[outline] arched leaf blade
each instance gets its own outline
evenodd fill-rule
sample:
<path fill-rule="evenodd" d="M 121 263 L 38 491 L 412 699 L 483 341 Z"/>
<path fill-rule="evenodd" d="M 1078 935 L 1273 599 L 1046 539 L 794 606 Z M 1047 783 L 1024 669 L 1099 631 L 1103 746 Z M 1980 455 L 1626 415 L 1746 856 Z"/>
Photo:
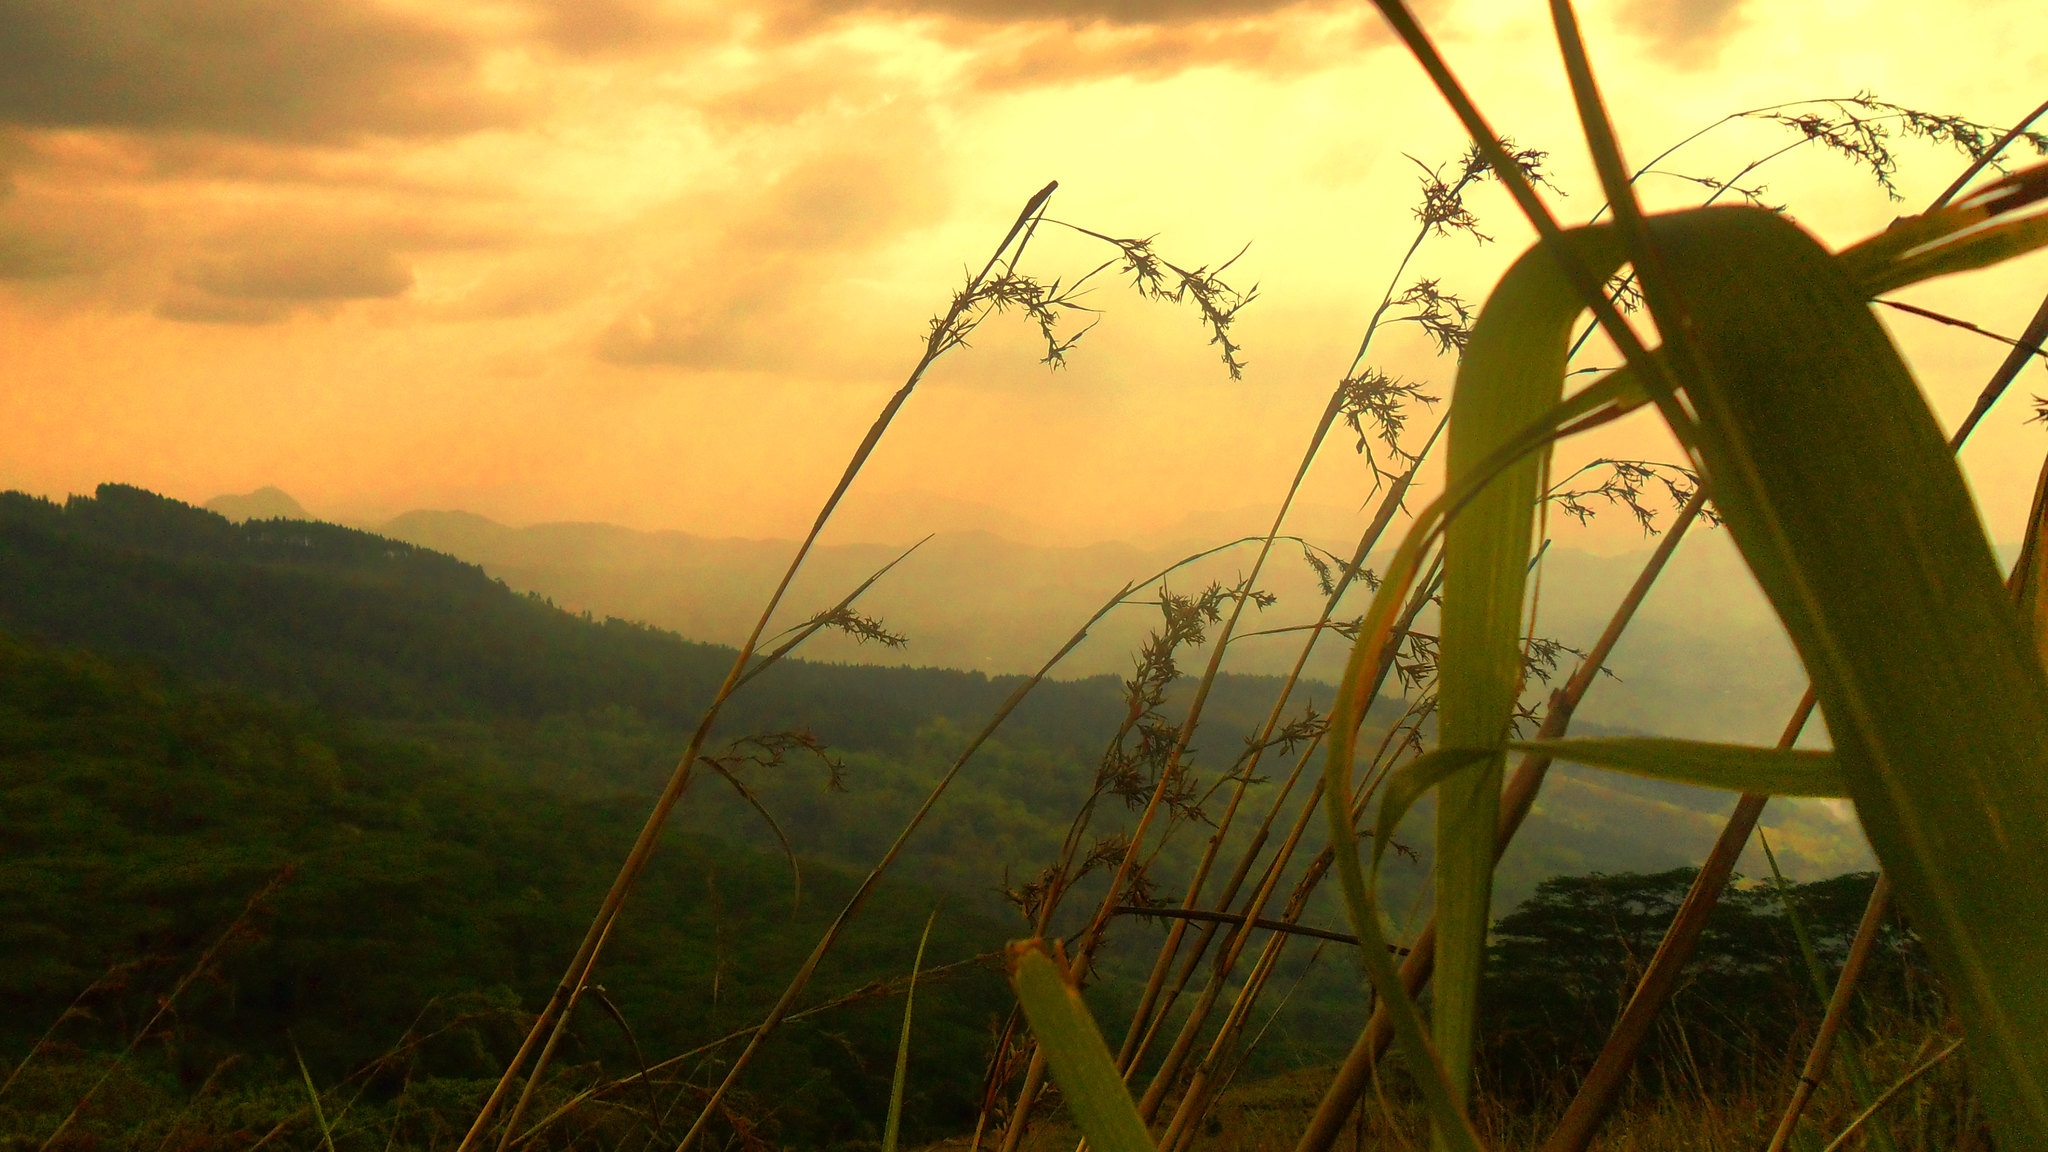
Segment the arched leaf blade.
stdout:
<path fill-rule="evenodd" d="M 2039 878 L 2048 857 L 2048 680 L 2009 600 L 1971 498 L 1933 415 L 1844 263 L 1783 217 L 1753 208 L 1712 208 L 1658 217 L 1651 226 L 1713 371 L 1690 386 L 1687 437 L 1738 547 L 1785 624 L 1813 680 L 1836 747 L 1836 760 L 1867 834 L 1946 978 L 1970 1042 L 1979 1090 L 2004 1147 L 2048 1147 L 2048 985 L 2038 974 L 2048 950 L 2048 889 Z"/>
<path fill-rule="evenodd" d="M 1524 681 L 1522 650 L 1524 596 L 1548 454 L 1539 450 L 1501 469 L 1450 520 L 1445 529 L 1438 677 L 1440 742 L 1446 748 L 1490 748 L 1491 753 L 1439 781 L 1435 844 L 1435 898 L 1438 939 L 1431 1005 L 1435 1043 L 1460 1098 L 1468 1088 L 1478 1021 L 1480 984 L 1491 920 L 1491 894 L 1506 738 Z M 1507 272 L 1480 313 L 1461 362 L 1451 403 L 1446 470 L 1452 483 L 1489 468 L 1491 454 L 1515 442 L 1520 430 L 1560 403 L 1572 324 L 1584 305 L 1547 246 L 1526 252 Z M 1610 227 L 1567 233 L 1565 241 L 1591 274 L 1604 281 L 1623 263 L 1621 236 Z"/>
<path fill-rule="evenodd" d="M 1542 754 L 1558 760 L 1676 783 L 1770 796 L 1846 798 L 1849 793 L 1831 752 L 1772 748 L 1660 738 L 1613 738 L 1511 741 L 1509 748 Z"/>
<path fill-rule="evenodd" d="M 1053 956 L 1042 939 L 1012 942 L 1008 958 L 1010 979 L 1031 1028 L 1066 1099 L 1068 1110 L 1093 1148 L 1103 1152 L 1152 1152 L 1154 1145 L 1095 1022 L 1069 978 L 1064 964 Z"/>

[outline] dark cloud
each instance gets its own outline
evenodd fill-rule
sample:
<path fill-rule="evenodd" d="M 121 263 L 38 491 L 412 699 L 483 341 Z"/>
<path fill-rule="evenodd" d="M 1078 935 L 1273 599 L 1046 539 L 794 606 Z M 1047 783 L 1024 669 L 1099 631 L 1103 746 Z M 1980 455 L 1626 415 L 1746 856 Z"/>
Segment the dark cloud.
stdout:
<path fill-rule="evenodd" d="M 345 301 L 397 297 L 411 288 L 415 280 L 411 268 L 385 245 L 374 241 L 330 241 L 316 244 L 290 243 L 252 247 L 232 254 L 198 259 L 176 272 L 171 291 L 156 309 L 158 315 L 174 320 L 221 323 L 267 323 L 283 320 L 302 307 L 331 307 Z"/>
<path fill-rule="evenodd" d="M 730 34 L 730 20 L 702 13 L 683 12 L 673 4 L 636 0 L 538 0 L 533 9 L 537 18 L 534 30 L 542 40 L 555 49 L 575 55 L 610 55 L 670 47 L 682 42 L 705 41 Z"/>
<path fill-rule="evenodd" d="M 1062 27 L 1043 27 L 990 44 L 980 53 L 972 73 L 972 83 L 982 89 L 1022 88 L 1114 77 L 1163 79 L 1195 67 L 1224 64 L 1264 71 L 1308 71 L 1317 66 L 1315 57 L 1335 48 L 1350 56 L 1356 46 L 1323 38 L 1306 44 L 1270 21 L 1232 21 L 1200 24 L 1106 27 L 1079 34 Z"/>
<path fill-rule="evenodd" d="M 771 33 L 791 38 L 812 34 L 836 20 L 878 16 L 931 19 L 930 34 L 971 54 L 967 83 L 983 89 L 1023 88 L 1115 77 L 1161 80 L 1192 68 L 1220 65 L 1294 76 L 1354 60 L 1359 51 L 1391 40 L 1381 21 L 1366 5 L 1341 5 L 1328 0 L 1215 0 L 1177 4 L 1168 0 L 1061 0 L 1025 6 L 994 0 L 796 0 L 778 11 L 769 26 Z M 1416 6 L 1425 10 L 1441 7 L 1439 0 L 1426 0 Z"/>
<path fill-rule="evenodd" d="M 0 225 L 0 280 L 40 280 L 68 275 L 88 268 L 92 264 L 76 246 L 42 232 Z"/>
<path fill-rule="evenodd" d="M 1668 59 L 1688 67 L 1710 64 L 1724 41 L 1740 26 L 1740 12 L 1745 0 L 1625 0 L 1617 14 L 1621 26 L 1647 39 Z"/>
<path fill-rule="evenodd" d="M 366 133 L 429 134 L 475 128 L 503 115 L 472 91 L 472 46 L 453 34 L 354 0 L 0 0 L 0 121 L 26 126 L 210 132 L 283 139 L 328 139 Z"/>

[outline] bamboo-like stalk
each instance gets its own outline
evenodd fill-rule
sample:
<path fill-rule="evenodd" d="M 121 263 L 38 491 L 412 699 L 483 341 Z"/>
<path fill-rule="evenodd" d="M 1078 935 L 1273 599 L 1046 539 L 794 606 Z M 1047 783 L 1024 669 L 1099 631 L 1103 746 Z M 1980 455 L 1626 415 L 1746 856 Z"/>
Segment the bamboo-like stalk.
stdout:
<path fill-rule="evenodd" d="M 792 581 L 848 489 L 931 365 L 965 336 L 959 326 L 978 301 L 978 291 L 1002 259 L 1035 220 L 1058 185 L 1054 181 L 1032 196 L 982 269 L 954 299 L 946 315 L 932 326 L 923 354 L 902 385 L 884 405 L 836 483 L 709 704 L 598 909 L 563 976 L 457 1148 L 457 1152 L 474 1152 L 529 1058 L 557 1036 L 601 949 L 601 942 L 649 859 L 669 818 L 691 780 L 697 760 L 724 705 L 747 673 L 762 635 Z M 507 1117 L 499 1147 L 502 1152 L 517 1128 L 518 1115 Z M 545 1069 L 537 1059 L 521 1099 L 530 1098 L 530 1089 Z"/>
<path fill-rule="evenodd" d="M 1856 985 L 1874 948 L 1879 930 L 1890 912 L 1891 885 L 1888 877 L 1880 874 L 1868 900 L 1850 949 L 1790 1100 L 1768 1147 L 1768 1152 L 1784 1152 L 1806 1104 L 1824 1076 L 1835 1044 L 1847 1020 Z"/>
<path fill-rule="evenodd" d="M 1542 1152 L 1584 1152 L 1624 1089 L 1628 1074 L 1659 1013 L 1677 987 L 1715 907 L 1770 797 L 1746 792 L 1739 799 L 1591 1069 L 1586 1074 L 1555 1130 L 1542 1146 Z M 1791 748 L 1814 710 L 1817 697 L 1809 687 L 1781 735 L 1776 747 Z"/>
<path fill-rule="evenodd" d="M 1696 492 L 1676 517 L 1578 669 L 1551 697 L 1538 739 L 1562 739 L 1577 707 L 1706 502 L 1703 488 Z M 1377 1061 L 1392 1041 L 1392 1023 L 1384 1006 L 1377 1006 L 1331 1082 L 1296 1147 L 1296 1152 L 1327 1152 L 1341 1134 L 1346 1118 L 1355 1110 L 1372 1080 Z M 1531 809 L 1550 766 L 1551 758 L 1532 752 L 1523 756 L 1503 791 L 1495 851 L 1503 854 Z M 1436 932 L 1433 918 L 1415 938 L 1399 971 L 1406 995 L 1415 996 L 1433 973 Z"/>

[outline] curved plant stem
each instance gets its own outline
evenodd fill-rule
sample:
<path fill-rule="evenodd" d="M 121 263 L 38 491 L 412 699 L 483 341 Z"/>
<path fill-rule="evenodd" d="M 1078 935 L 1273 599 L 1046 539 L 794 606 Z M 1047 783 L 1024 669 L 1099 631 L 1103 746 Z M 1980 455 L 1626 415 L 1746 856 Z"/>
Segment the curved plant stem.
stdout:
<path fill-rule="evenodd" d="M 1962 1046 L 1962 1039 L 1958 1038 L 1941 1051 L 1914 1069 L 1887 1090 L 1861 1113 L 1832 1141 L 1824 1148 L 1822 1152 L 1836 1152 L 1884 1106 L 1923 1075 L 1953 1055 Z"/>
<path fill-rule="evenodd" d="M 1681 510 L 1581 664 L 1563 686 L 1552 695 L 1538 739 L 1560 739 L 1568 730 L 1571 718 L 1625 630 L 1705 504 L 1704 490 L 1697 491 Z M 1296 1152 L 1327 1152 L 1341 1134 L 1346 1121 L 1372 1084 L 1377 1062 L 1393 1039 L 1392 1022 L 1384 1006 L 1378 1005 L 1331 1082 L 1296 1147 Z M 1550 757 L 1533 753 L 1523 756 L 1503 791 L 1495 855 L 1504 852 L 1530 811 L 1551 763 Z M 1433 970 L 1436 934 L 1433 919 L 1414 940 L 1399 972 L 1403 988 L 1411 998 L 1426 984 Z"/>
<path fill-rule="evenodd" d="M 491 1126 L 497 1111 L 530 1058 L 550 1050 L 595 962 L 609 928 L 650 858 L 664 828 L 691 779 L 696 763 L 724 705 L 746 675 L 766 626 L 840 501 L 930 366 L 964 337 L 960 326 L 978 302 L 978 292 L 1007 252 L 1015 260 L 1014 247 L 1057 188 L 1055 181 L 1031 197 L 985 266 L 954 299 L 946 316 L 934 323 L 923 354 L 902 385 L 885 404 L 848 463 L 720 685 L 598 909 L 561 980 L 460 1143 L 456 1152 L 473 1152 Z M 504 1122 L 500 1152 L 512 1138 L 519 1118 L 516 1112 Z M 529 1073 L 525 1100 L 545 1069 L 544 1053 Z"/>

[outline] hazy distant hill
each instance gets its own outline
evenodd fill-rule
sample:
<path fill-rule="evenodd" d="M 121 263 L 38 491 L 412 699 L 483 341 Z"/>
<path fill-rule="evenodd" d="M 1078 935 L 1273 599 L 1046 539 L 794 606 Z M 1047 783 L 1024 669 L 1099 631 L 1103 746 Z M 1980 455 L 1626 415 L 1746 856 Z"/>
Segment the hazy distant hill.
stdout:
<path fill-rule="evenodd" d="M 682 737 L 731 657 L 730 650 L 616 619 L 578 616 L 497 583 L 483 570 L 419 546 L 339 526 L 280 520 L 231 524 L 217 514 L 112 484 L 61 506 L 18 494 L 0 495 L 0 629 L 149 660 L 184 673 L 399 726 L 562 787 L 644 791 L 672 765 Z M 828 801 L 811 771 L 761 783 L 805 849 L 855 864 L 868 859 L 958 747 L 1015 684 L 977 672 L 791 661 L 736 700 L 725 736 L 804 725 L 851 757 L 852 793 Z M 1062 825 L 1121 711 L 1115 680 L 1103 677 L 1044 685 L 978 764 L 922 846 L 920 867 L 986 892 L 1007 865 L 1027 866 Z M 1509 865 L 1510 895 L 1555 872 L 1675 867 L 1704 853 L 1726 796 L 1635 784 L 1597 773 L 1559 772 Z M 1769 822 L 1802 875 L 1839 871 L 1863 860 L 1855 832 L 1823 804 L 1776 804 Z M 1196 741 L 1198 771 L 1219 773 L 1271 704 L 1274 679 L 1234 674 L 1220 681 Z M 985 579 L 1014 591 L 989 597 L 1029 622 L 1031 578 L 1057 583 L 1050 551 L 968 536 L 966 551 L 1015 557 Z M 767 837 L 741 805 L 714 791 L 700 810 L 705 827 L 759 842 Z M 743 588 L 749 579 L 736 557 L 772 555 L 776 544 L 715 541 L 704 567 Z M 549 530 L 509 530 L 475 518 L 441 518 L 481 539 L 548 552 Z M 643 534 L 568 525 L 561 532 L 614 542 L 624 559 L 639 564 L 653 547 Z M 919 627 L 908 595 L 946 585 L 936 576 L 897 584 L 892 619 L 907 630 Z M 714 586 L 710 578 L 676 574 L 692 540 L 656 538 L 671 549 L 667 581 L 686 590 Z M 1328 685 L 1311 684 L 1303 695 L 1326 705 Z M 1040 626 L 1064 636 L 1071 621 L 1043 619 Z M 571 571 L 605 573 L 591 562 Z"/>
<path fill-rule="evenodd" d="M 224 494 L 207 501 L 204 507 L 236 522 L 251 520 L 276 519 L 311 520 L 311 515 L 289 494 L 274 486 L 266 486 L 245 494 Z"/>
<path fill-rule="evenodd" d="M 1581 715 L 1588 721 L 1625 729 L 1729 740 L 1771 741 L 1803 687 L 1803 675 L 1781 630 L 1723 533 L 1701 531 L 1687 541 L 1627 633 Z M 1002 674 L 1032 670 L 1124 582 L 1147 577 L 1179 559 L 1183 552 L 1115 543 L 1068 548 L 1033 546 L 978 532 L 947 532 L 934 536 L 870 591 L 861 603 L 911 639 L 901 651 L 824 638 L 812 651 L 820 658 L 857 662 L 931 664 Z M 678 532 L 642 532 L 603 524 L 561 523 L 512 528 L 471 513 L 415 511 L 382 525 L 381 533 L 471 561 L 516 589 L 537 591 L 565 607 L 645 621 L 705 641 L 737 643 L 794 551 L 794 541 L 705 538 Z M 1545 558 L 1541 631 L 1576 646 L 1590 646 L 1650 551 L 1607 557 L 1558 547 Z M 828 544 L 818 548 L 791 594 L 792 617 L 831 602 L 900 553 L 894 545 Z M 1303 623 L 1321 609 L 1321 595 L 1297 545 L 1277 551 L 1260 582 L 1281 599 L 1243 630 L 1254 631 Z M 1062 675 L 1121 673 L 1156 616 L 1146 607 L 1128 607 L 1105 623 L 1063 664 Z M 1243 639 L 1226 665 L 1242 673 L 1283 674 L 1298 652 L 1299 633 Z M 1176 589 L 1238 577 L 1255 553 L 1242 545 L 1169 578 Z M 1346 651 L 1341 641 L 1324 641 L 1308 673 L 1327 682 L 1339 678 Z M 1343 612 L 1361 612 L 1364 596 L 1353 594 Z"/>

